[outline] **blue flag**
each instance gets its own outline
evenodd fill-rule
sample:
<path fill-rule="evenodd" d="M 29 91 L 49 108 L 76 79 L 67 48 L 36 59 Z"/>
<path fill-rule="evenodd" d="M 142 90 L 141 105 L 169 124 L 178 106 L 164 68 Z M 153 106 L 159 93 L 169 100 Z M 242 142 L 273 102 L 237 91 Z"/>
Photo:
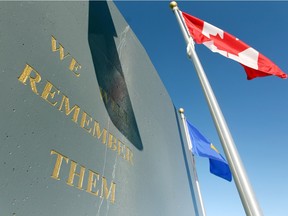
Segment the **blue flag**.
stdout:
<path fill-rule="evenodd" d="M 212 143 L 205 138 L 192 124 L 187 121 L 188 130 L 192 144 L 192 152 L 195 156 L 196 155 L 209 158 L 210 166 L 210 171 L 211 173 L 227 180 L 227 181 L 231 181 L 232 179 L 232 175 L 228 164 L 225 159 L 219 152 Z"/>

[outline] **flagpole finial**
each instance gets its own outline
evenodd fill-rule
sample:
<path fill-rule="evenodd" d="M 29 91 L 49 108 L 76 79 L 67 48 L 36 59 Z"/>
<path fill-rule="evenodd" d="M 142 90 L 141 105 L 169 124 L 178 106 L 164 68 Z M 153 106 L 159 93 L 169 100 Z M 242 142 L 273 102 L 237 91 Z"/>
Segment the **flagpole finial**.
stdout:
<path fill-rule="evenodd" d="M 171 4 L 169 5 L 172 10 L 176 7 L 177 7 L 177 2 L 173 1 L 169 3 Z"/>
<path fill-rule="evenodd" d="M 182 108 L 180 108 L 179 111 L 180 114 L 184 114 L 184 109 Z"/>

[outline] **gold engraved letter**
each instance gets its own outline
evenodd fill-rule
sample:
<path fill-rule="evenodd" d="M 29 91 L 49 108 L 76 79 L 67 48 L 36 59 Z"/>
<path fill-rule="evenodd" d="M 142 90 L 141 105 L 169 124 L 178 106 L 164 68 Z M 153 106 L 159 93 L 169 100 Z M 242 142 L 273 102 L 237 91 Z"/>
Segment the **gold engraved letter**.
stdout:
<path fill-rule="evenodd" d="M 75 175 L 79 177 L 78 185 L 77 187 L 78 189 L 82 189 L 83 182 L 85 171 L 85 167 L 84 167 L 80 165 L 81 169 L 80 167 L 80 172 L 79 174 L 77 173 L 76 172 L 77 163 L 75 161 L 71 160 L 71 164 L 70 169 L 69 176 L 66 183 L 71 186 L 75 186 L 73 184 Z"/>
<path fill-rule="evenodd" d="M 105 177 L 103 175 L 102 180 L 102 187 L 101 196 L 99 197 L 103 198 L 105 195 L 105 197 L 108 201 L 109 195 L 111 196 L 110 201 L 112 203 L 116 202 L 115 201 L 115 195 L 116 187 L 116 183 L 112 182 L 111 183 L 110 189 L 108 191 L 107 182 L 107 181 Z"/>
<path fill-rule="evenodd" d="M 89 125 L 92 120 L 92 119 L 87 113 L 83 111 L 81 120 L 80 125 L 83 129 L 84 128 L 89 134 L 91 132 L 92 128 L 88 128 L 84 127 L 87 125 L 88 127 Z M 87 121 L 87 117 L 88 115 L 88 119 Z"/>
<path fill-rule="evenodd" d="M 105 144 L 106 144 L 107 136 L 107 130 L 105 128 L 101 131 L 99 123 L 96 121 L 94 121 L 93 133 L 91 134 L 95 137 L 96 135 L 98 139 L 100 139 L 102 135 L 102 143 Z"/>
<path fill-rule="evenodd" d="M 65 114 L 68 116 L 74 109 L 74 115 L 73 113 L 72 122 L 73 120 L 76 124 L 77 123 L 80 110 L 80 108 L 78 105 L 74 105 L 72 108 L 73 109 L 70 109 L 69 98 L 66 96 L 64 94 L 60 105 L 58 109 L 60 111 L 61 111 L 64 103 L 65 103 Z"/>
<path fill-rule="evenodd" d="M 26 85 L 26 82 L 28 78 L 29 77 L 31 88 L 34 93 L 38 95 L 38 92 L 36 87 L 36 83 L 39 83 L 41 81 L 41 77 L 39 73 L 29 65 L 27 63 L 23 71 L 22 72 L 22 73 L 18 79 L 21 82 L 25 85 Z M 35 73 L 35 77 L 32 77 L 30 76 L 32 71 Z"/>
<path fill-rule="evenodd" d="M 99 182 L 99 174 L 90 170 L 89 171 L 88 182 L 86 191 L 89 193 L 94 194 L 92 195 L 98 196 L 99 192 L 99 190 L 95 191 L 96 192 L 92 191 L 94 187 L 95 189 L 97 184 L 97 179 Z M 95 177 L 97 178 L 94 178 Z"/>
<path fill-rule="evenodd" d="M 69 66 L 70 71 L 72 71 L 76 76 L 77 77 L 81 76 L 80 75 L 80 74 L 75 72 L 79 69 L 81 69 L 81 66 L 73 57 Z"/>
<path fill-rule="evenodd" d="M 53 150 L 52 149 L 50 153 L 51 155 L 56 154 L 57 156 L 57 157 L 53 171 L 52 175 L 50 176 L 53 178 L 57 180 L 60 180 L 59 175 L 63 159 L 63 157 L 68 165 L 68 163 L 69 159 L 63 155 Z"/>
<path fill-rule="evenodd" d="M 117 144 L 117 139 L 118 138 L 114 137 L 110 132 L 108 138 L 108 142 L 107 146 L 112 150 L 116 150 L 117 149 L 116 142 Z"/>
<path fill-rule="evenodd" d="M 125 160 L 125 157 L 123 153 L 123 151 L 125 148 L 124 142 L 123 144 L 119 139 L 118 141 L 118 150 L 117 148 L 118 155 L 121 155 Z"/>
<path fill-rule="evenodd" d="M 47 82 L 42 93 L 41 97 L 45 100 L 50 104 L 53 106 L 54 106 L 58 103 L 57 102 L 53 102 L 55 103 L 49 101 L 48 98 L 49 94 L 53 100 L 53 97 L 54 99 L 55 94 L 57 91 L 57 94 L 61 93 L 60 92 L 59 90 L 48 81 Z M 54 90 L 52 93 L 51 91 L 53 87 L 57 90 L 56 91 L 56 92 L 55 92 Z"/>
<path fill-rule="evenodd" d="M 59 51 L 60 56 L 60 60 L 62 60 L 71 54 L 69 54 L 69 53 L 65 55 L 65 51 L 63 46 L 59 43 L 59 48 L 57 48 L 57 41 L 52 35 L 51 37 L 51 47 L 53 52 Z"/>
<path fill-rule="evenodd" d="M 125 159 L 131 163 L 133 166 L 133 153 L 130 148 L 129 149 L 126 145 L 126 155 Z"/>

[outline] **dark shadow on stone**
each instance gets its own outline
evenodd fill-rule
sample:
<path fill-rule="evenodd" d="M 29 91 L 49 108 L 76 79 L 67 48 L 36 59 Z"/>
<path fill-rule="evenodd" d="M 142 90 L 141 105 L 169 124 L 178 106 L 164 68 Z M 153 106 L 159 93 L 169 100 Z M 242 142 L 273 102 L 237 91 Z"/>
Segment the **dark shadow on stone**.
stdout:
<path fill-rule="evenodd" d="M 111 15 L 106 1 L 89 1 L 89 21 L 88 40 L 90 49 L 92 56 L 94 67 L 100 90 L 102 98 L 108 113 L 113 123 L 117 128 L 137 149 L 142 150 L 143 147 L 139 132 L 134 113 L 128 91 L 116 46 L 114 39 L 117 35 Z"/>

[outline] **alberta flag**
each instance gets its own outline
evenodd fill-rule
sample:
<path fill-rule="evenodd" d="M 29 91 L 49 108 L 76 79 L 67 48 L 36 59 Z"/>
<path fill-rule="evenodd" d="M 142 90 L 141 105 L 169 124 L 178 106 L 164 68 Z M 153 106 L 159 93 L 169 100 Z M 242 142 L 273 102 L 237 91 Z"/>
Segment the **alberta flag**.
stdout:
<path fill-rule="evenodd" d="M 183 12 L 182 13 L 183 17 L 187 28 L 194 41 L 199 44 L 203 44 L 213 52 L 216 52 L 226 57 L 236 61 L 240 63 L 244 68 L 246 72 L 248 80 L 258 77 L 268 76 L 273 75 L 277 76 L 281 78 L 287 78 L 287 74 L 286 74 L 275 64 L 269 59 L 251 47 L 234 36 L 226 32 L 221 29 L 210 24 L 200 19 Z"/>
<path fill-rule="evenodd" d="M 219 152 L 212 143 L 205 138 L 192 124 L 187 121 L 186 121 L 191 142 L 192 146 L 191 152 L 195 155 L 209 158 L 210 168 L 210 172 L 215 175 L 225 179 L 228 181 L 232 181 L 232 175 L 228 164 L 225 159 Z"/>

